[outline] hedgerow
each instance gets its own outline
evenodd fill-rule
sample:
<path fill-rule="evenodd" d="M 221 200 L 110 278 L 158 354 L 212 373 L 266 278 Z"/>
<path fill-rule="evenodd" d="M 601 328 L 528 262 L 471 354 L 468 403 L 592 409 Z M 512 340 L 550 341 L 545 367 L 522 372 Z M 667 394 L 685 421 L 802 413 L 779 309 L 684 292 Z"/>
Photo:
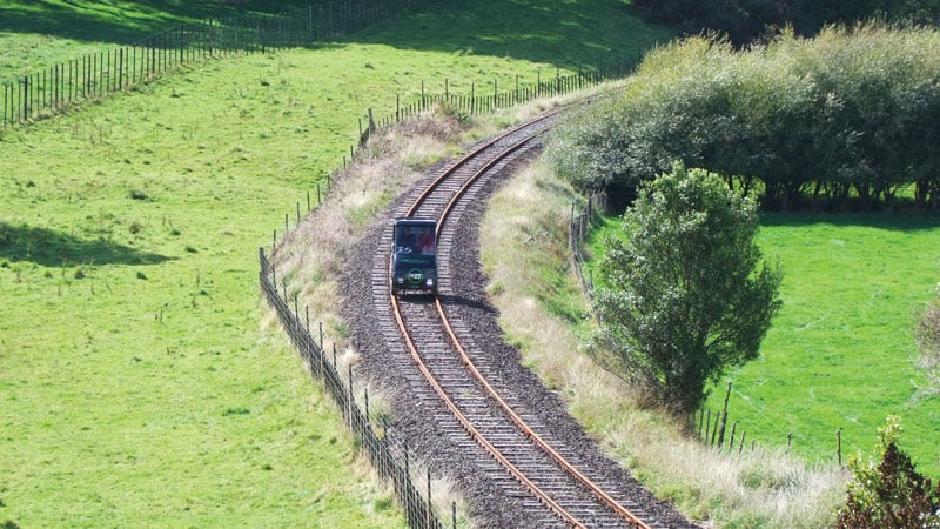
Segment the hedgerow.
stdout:
<path fill-rule="evenodd" d="M 574 116 L 555 132 L 549 146 L 549 155 L 562 175 L 581 188 L 628 189 L 669 169 L 675 161 L 721 174 L 732 184 L 762 192 L 763 205 L 787 208 L 807 199 L 836 206 L 852 199 L 867 204 L 894 200 L 901 194 L 911 195 L 918 205 L 940 207 L 940 75 L 940 30 L 924 28 L 898 29 L 866 24 L 852 29 L 830 27 L 811 40 L 783 32 L 767 43 L 738 52 L 726 39 L 695 37 L 668 45 L 649 54 L 623 93 Z"/>
<path fill-rule="evenodd" d="M 838 23 L 848 23 L 875 18 L 895 21 L 921 23 L 937 22 L 940 18 L 940 0 L 831 0 L 824 2 L 817 0 L 633 0 L 633 6 L 650 18 L 660 22 L 677 25 L 685 32 L 695 34 L 704 29 L 718 31 L 728 35 L 736 42 L 742 43 L 763 35 L 768 27 L 789 25 L 794 27 L 798 33 L 807 35 L 814 34 L 827 24 Z"/>

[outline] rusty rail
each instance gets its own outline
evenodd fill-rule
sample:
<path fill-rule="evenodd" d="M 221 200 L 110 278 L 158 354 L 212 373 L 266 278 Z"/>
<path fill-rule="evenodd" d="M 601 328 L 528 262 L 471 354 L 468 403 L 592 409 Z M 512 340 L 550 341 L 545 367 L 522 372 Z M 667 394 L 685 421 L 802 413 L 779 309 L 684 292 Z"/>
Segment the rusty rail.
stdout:
<path fill-rule="evenodd" d="M 648 525 L 619 503 L 588 477 L 581 472 L 530 427 L 500 395 L 478 369 L 460 342 L 441 302 L 437 299 L 435 304 L 439 317 L 451 343 L 457 351 L 464 367 L 507 416 L 521 433 L 594 496 L 598 501 L 636 529 L 651 529 Z M 474 426 L 453 401 L 428 367 L 414 343 L 406 324 L 396 296 L 391 295 L 390 302 L 398 325 L 413 360 L 434 391 L 474 441 L 490 454 L 518 481 L 552 511 L 572 527 L 579 529 L 586 527 L 529 479 L 515 466 Z M 413 216 L 419 207 L 438 186 L 469 161 L 507 137 L 527 127 L 550 118 L 554 113 L 530 121 L 512 129 L 472 151 L 449 166 L 430 184 L 419 195 L 408 211 L 408 216 Z M 468 178 L 449 200 L 439 217 L 436 236 L 440 238 L 442 226 L 456 204 L 469 188 L 484 174 L 501 161 L 534 139 L 539 134 L 533 134 L 507 147 Z"/>

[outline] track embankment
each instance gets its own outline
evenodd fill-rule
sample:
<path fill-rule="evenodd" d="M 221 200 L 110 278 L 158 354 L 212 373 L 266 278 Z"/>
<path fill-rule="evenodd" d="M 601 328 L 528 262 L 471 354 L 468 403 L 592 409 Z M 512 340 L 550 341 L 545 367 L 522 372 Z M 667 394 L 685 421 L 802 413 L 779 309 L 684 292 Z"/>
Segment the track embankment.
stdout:
<path fill-rule="evenodd" d="M 353 341 L 362 355 L 364 369 L 393 397 L 396 420 L 389 433 L 401 450 L 418 453 L 432 465 L 432 469 L 455 478 L 470 503 L 470 513 L 482 528 L 677 528 L 696 527 L 653 496 L 601 452 L 565 410 L 564 404 L 521 365 L 519 352 L 503 341 L 494 309 L 487 303 L 484 290 L 486 283 L 480 265 L 477 230 L 487 199 L 502 180 L 541 151 L 541 136 L 557 121 L 557 114 L 548 114 L 473 147 L 466 155 L 430 171 L 426 179 L 401 196 L 383 220 L 359 246 L 344 280 L 344 316 L 353 326 Z M 439 298 L 390 296 L 387 269 L 392 236 L 389 219 L 410 216 L 438 220 Z"/>

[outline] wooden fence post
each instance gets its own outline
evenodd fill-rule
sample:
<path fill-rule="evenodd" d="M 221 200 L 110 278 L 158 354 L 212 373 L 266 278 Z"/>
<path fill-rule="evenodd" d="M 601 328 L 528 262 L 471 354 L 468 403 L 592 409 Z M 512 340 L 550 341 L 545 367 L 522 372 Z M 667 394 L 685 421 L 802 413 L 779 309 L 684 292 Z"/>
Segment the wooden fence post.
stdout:
<path fill-rule="evenodd" d="M 732 388 L 732 384 L 733 383 L 729 382 L 723 407 L 723 417 L 720 430 L 718 441 L 718 446 L 721 447 L 724 441 L 728 416 L 728 408 L 730 396 Z"/>
<path fill-rule="evenodd" d="M 837 443 L 837 457 L 838 465 L 841 469 L 842 465 L 842 439 L 841 432 L 843 428 L 839 427 L 836 433 Z"/>

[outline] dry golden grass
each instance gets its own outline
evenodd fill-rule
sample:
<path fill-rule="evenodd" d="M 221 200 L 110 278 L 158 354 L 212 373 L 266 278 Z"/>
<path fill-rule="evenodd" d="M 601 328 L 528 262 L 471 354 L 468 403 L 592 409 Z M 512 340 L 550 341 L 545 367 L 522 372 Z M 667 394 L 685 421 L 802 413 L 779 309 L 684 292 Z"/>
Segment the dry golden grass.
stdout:
<path fill-rule="evenodd" d="M 521 346 L 525 362 L 551 387 L 560 391 L 574 416 L 601 444 L 608 454 L 628 468 L 662 498 L 672 500 L 688 516 L 710 527 L 816 529 L 829 526 L 842 495 L 848 475 L 833 466 L 814 466 L 778 450 L 757 449 L 723 454 L 684 435 L 681 425 L 666 414 L 640 407 L 630 387 L 594 362 L 577 336 L 575 323 L 548 310 L 546 299 L 574 292 L 567 301 L 585 313 L 585 301 L 577 289 L 567 246 L 567 222 L 573 191 L 540 161 L 520 171 L 491 201 L 481 231 L 483 265 L 490 279 L 489 292 L 500 313 L 500 325 L 511 341 Z"/>

